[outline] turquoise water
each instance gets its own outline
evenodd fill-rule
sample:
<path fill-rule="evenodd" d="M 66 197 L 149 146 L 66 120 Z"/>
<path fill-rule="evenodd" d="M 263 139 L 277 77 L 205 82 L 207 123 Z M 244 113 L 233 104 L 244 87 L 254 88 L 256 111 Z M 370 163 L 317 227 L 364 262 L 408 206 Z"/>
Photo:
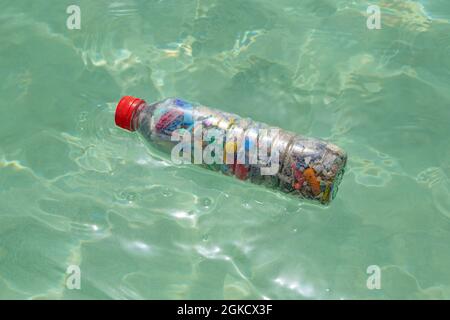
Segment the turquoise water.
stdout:
<path fill-rule="evenodd" d="M 0 298 L 41 299 L 241 298 L 270 299 L 335 299 L 450 298 L 450 127 L 450 2 L 442 0 L 414 1 L 278 0 L 48 1 L 1 1 L 0 28 Z M 324 138 L 344 148 L 349 154 L 348 169 L 336 199 L 329 207 L 323 207 L 187 165 L 178 167 L 143 144 L 139 137 L 116 128 L 113 119 L 116 101 L 127 93 L 152 101 L 171 96 L 192 100 L 310 136 Z M 369 4 L 380 5 L 382 30 L 368 30 L 366 10 Z M 81 9 L 81 30 L 68 30 L 66 7 L 76 3 Z M 67 288 L 66 269 L 72 264 L 80 267 L 81 290 Z M 369 290 L 367 268 L 373 264 L 381 269 L 380 289 Z"/>

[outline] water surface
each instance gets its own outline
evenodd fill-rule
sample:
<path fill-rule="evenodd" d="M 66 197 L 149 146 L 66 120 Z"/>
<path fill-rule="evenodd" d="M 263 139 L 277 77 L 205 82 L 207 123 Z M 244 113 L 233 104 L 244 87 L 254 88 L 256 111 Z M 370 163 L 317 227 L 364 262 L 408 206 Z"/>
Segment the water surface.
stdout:
<path fill-rule="evenodd" d="M 369 30 L 366 26 L 368 1 L 284 0 L 41 1 L 32 1 L 3 1 L 0 16 L 0 244 L 0 298 L 41 299 L 142 299 L 223 299 L 335 299 L 450 298 L 450 128 L 450 2 L 442 0 L 412 1 L 378 1 L 382 11 L 382 30 Z M 346 149 L 349 155 L 348 169 L 336 198 L 330 207 L 322 207 L 190 166 L 177 166 L 144 145 L 138 136 L 115 128 L 113 118 L 116 101 L 127 93 L 152 101 L 175 95 L 310 136 L 324 138 Z M 66 288 L 66 269 L 71 265 L 81 266 L 81 291 Z M 81 30 L 68 30 L 66 7 L 76 3 L 81 9 Z M 368 290 L 366 269 L 372 265 L 380 266 L 382 277 L 380 290 Z"/>

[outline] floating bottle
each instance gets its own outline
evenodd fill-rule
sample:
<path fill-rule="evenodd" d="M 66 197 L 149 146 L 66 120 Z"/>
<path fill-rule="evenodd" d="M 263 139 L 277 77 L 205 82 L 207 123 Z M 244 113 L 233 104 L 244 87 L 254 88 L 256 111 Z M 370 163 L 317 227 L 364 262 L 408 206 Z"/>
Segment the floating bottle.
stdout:
<path fill-rule="evenodd" d="M 171 98 L 149 104 L 141 99 L 125 95 L 116 107 L 115 120 L 116 125 L 129 131 L 138 131 L 147 141 L 160 150 L 171 155 L 175 162 L 193 163 L 221 173 L 297 196 L 327 204 L 335 197 L 346 166 L 347 156 L 343 150 L 335 145 L 320 139 L 306 137 L 226 112 L 176 98 Z"/>

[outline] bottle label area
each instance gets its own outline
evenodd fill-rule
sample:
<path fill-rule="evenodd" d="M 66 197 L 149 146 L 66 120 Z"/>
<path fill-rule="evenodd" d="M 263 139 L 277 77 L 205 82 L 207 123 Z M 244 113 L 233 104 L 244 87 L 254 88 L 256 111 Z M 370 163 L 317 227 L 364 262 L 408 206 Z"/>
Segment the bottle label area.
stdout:
<path fill-rule="evenodd" d="M 166 99 L 152 106 L 151 111 L 140 115 L 139 132 L 154 145 L 171 155 L 172 161 L 177 164 L 190 163 L 202 166 L 242 180 L 246 180 L 297 195 L 303 198 L 313 199 L 327 204 L 335 195 L 346 164 L 346 153 L 338 147 L 322 140 L 304 137 L 246 118 L 179 99 Z"/>

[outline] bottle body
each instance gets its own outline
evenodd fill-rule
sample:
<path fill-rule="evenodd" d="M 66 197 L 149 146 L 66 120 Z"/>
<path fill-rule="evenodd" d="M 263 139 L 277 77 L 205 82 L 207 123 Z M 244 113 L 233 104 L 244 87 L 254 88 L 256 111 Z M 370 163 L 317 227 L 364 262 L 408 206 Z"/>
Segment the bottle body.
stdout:
<path fill-rule="evenodd" d="M 150 143 L 164 152 L 172 155 L 173 160 L 193 163 L 221 173 L 297 196 L 327 204 L 334 198 L 345 169 L 347 157 L 345 152 L 340 148 L 323 140 L 306 137 L 229 113 L 175 98 L 170 98 L 149 105 L 144 100 L 134 101 L 134 107 L 129 118 L 130 124 L 129 130 L 136 130 Z M 131 105 L 131 101 L 120 101 L 118 108 L 126 103 Z"/>

